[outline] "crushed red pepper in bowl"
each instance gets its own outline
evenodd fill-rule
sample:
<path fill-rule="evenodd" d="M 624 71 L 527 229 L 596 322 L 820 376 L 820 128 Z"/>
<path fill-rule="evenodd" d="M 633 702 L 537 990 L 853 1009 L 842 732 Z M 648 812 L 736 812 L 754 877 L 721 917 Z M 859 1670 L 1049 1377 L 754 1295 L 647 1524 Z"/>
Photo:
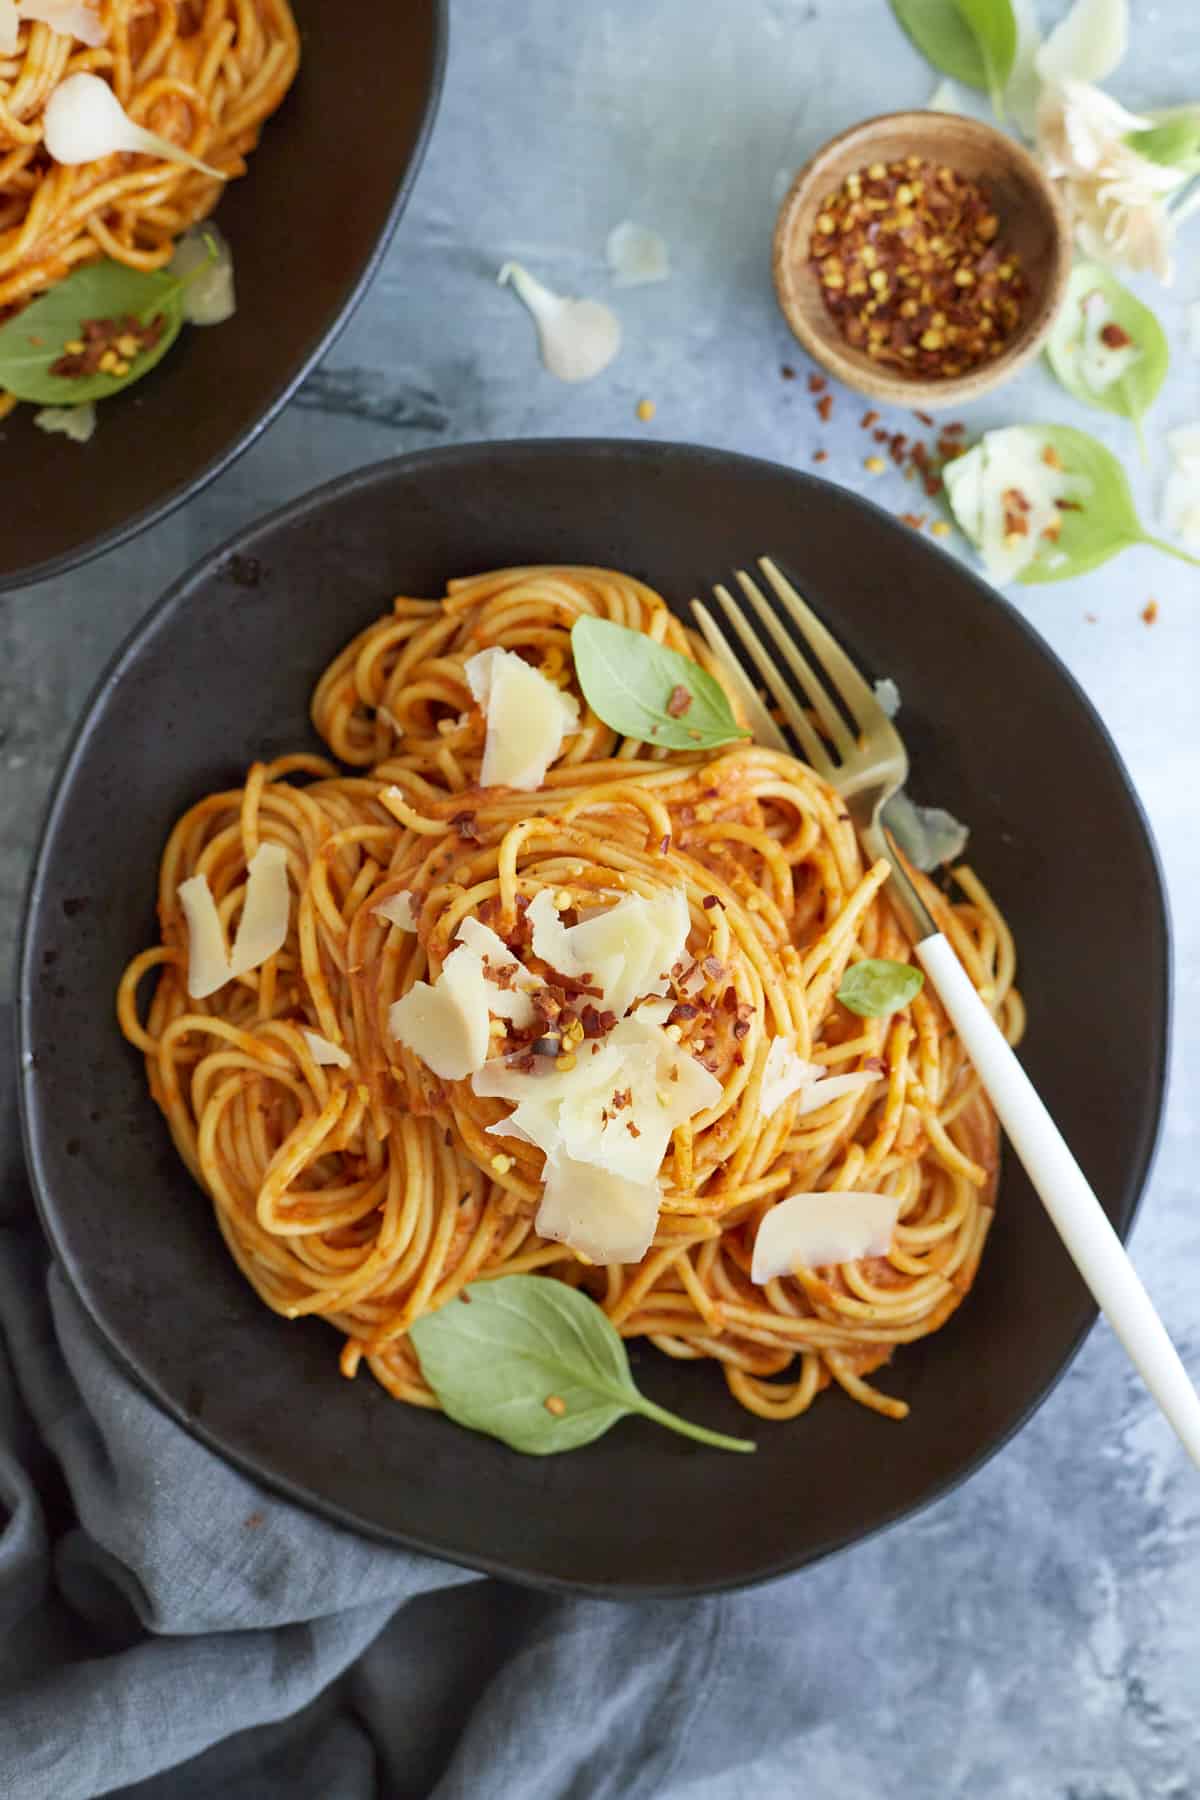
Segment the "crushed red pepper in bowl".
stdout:
<path fill-rule="evenodd" d="M 984 183 L 918 155 L 873 164 L 848 174 L 840 186 L 824 197 L 812 228 L 809 251 L 825 304 L 848 345 L 912 378 L 926 380 L 955 378 L 999 355 L 1020 328 L 1028 286 L 1018 253 L 1002 242 L 996 210 Z"/>

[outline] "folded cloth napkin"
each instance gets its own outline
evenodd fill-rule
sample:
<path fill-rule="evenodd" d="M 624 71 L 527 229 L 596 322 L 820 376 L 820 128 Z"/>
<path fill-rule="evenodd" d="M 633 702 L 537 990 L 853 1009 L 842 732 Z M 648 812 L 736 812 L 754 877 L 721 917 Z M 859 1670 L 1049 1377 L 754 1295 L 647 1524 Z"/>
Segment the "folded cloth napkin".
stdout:
<path fill-rule="evenodd" d="M 113 1792 L 160 1800 L 335 1800 L 427 1796 L 442 1800 L 705 1800 L 793 1791 L 797 1739 L 836 1710 L 830 1669 L 853 1667 L 855 1621 L 837 1616 L 836 1588 L 821 1582 L 802 1601 L 799 1578 L 737 1597 L 631 1604 L 537 1594 L 362 1539 L 266 1492 L 191 1438 L 116 1368 L 43 1244 L 21 1165 L 13 1096 L 10 1022 L 0 1014 L 0 1654 L 0 1793 L 4 1800 L 79 1800 Z M 817 1645 L 801 1624 L 814 1603 L 822 1627 Z"/>

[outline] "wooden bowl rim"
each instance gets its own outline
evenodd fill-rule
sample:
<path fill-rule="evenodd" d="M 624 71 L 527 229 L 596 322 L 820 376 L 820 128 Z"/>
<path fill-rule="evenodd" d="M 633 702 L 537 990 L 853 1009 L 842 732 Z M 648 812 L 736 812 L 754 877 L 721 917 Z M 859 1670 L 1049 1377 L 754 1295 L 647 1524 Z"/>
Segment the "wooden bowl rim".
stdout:
<path fill-rule="evenodd" d="M 1041 166 L 1023 145 L 988 123 L 960 115 L 913 109 L 877 115 L 852 125 L 821 145 L 796 173 L 781 204 L 773 237 L 773 277 L 778 301 L 788 325 L 807 353 L 837 379 L 864 395 L 926 410 L 942 409 L 974 400 L 1009 379 L 1041 350 L 1064 298 L 1072 260 L 1070 223 L 1063 203 Z M 1021 329 L 1001 356 L 958 377 L 937 381 L 910 379 L 887 372 L 845 343 L 830 318 L 828 333 L 815 329 L 795 299 L 801 285 L 816 285 L 807 258 L 790 253 L 798 214 L 830 163 L 841 158 L 847 149 L 861 146 L 865 161 L 870 162 L 869 146 L 883 130 L 911 129 L 915 140 L 932 128 L 947 146 L 973 139 L 979 147 L 995 150 L 1050 221 L 1053 241 L 1040 298 Z M 953 164 L 953 148 L 938 153 Z"/>

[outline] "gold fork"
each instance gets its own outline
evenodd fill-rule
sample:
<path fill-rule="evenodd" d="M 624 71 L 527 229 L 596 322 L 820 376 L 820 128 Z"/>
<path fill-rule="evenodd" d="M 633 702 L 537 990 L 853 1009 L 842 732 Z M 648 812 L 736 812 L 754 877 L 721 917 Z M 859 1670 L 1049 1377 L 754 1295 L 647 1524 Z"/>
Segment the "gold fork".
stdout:
<path fill-rule="evenodd" d="M 773 606 L 749 575 L 739 570 L 736 578 L 758 628 L 724 585 L 714 587 L 715 599 L 743 651 L 776 702 L 794 743 L 777 726 L 741 666 L 736 651 L 704 603 L 692 601 L 697 624 L 743 705 L 756 742 L 801 757 L 839 793 L 870 857 L 887 859 L 893 872 L 888 892 L 903 916 L 921 964 L 967 1051 L 1013 1147 L 1082 1277 L 1195 1464 L 1200 1468 L 1200 1398 L 1103 1208 L 1025 1071 L 902 866 L 887 827 L 886 809 L 902 792 L 909 762 L 902 738 L 858 668 L 771 560 L 758 563 L 779 605 Z M 822 730 L 815 729 L 805 708 L 810 707 Z M 839 697 L 851 727 L 829 689 Z"/>

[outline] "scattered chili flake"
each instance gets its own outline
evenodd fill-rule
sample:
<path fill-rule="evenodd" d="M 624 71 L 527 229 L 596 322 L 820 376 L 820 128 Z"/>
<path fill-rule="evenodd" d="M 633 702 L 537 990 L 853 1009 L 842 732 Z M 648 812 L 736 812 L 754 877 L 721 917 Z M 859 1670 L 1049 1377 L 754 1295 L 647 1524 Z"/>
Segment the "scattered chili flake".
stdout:
<path fill-rule="evenodd" d="M 814 463 L 823 463 L 827 458 L 828 454 L 826 450 L 821 449 L 815 452 L 812 459 Z"/>
<path fill-rule="evenodd" d="M 932 428 L 935 423 L 934 417 L 926 412 L 917 410 L 913 415 L 927 428 Z"/>
<path fill-rule="evenodd" d="M 697 1017 L 699 1008 L 693 1003 L 684 1001 L 676 1004 L 672 1009 L 668 1017 L 668 1023 L 681 1023 L 688 1022 Z"/>
<path fill-rule="evenodd" d="M 831 415 L 834 400 L 830 394 L 823 394 L 816 404 L 816 411 L 823 422 L 828 422 Z"/>
<path fill-rule="evenodd" d="M 1048 444 L 1043 447 L 1041 454 L 1041 460 L 1049 467 L 1058 470 L 1063 466 L 1059 454 L 1053 445 Z"/>
<path fill-rule="evenodd" d="M 879 418 L 879 413 L 873 409 L 869 409 L 864 413 L 860 422 L 861 427 L 865 429 L 869 428 L 875 424 Z"/>
<path fill-rule="evenodd" d="M 1094 623 L 1098 622 L 1098 615 L 1091 612 L 1085 612 L 1084 617 L 1086 622 L 1090 623 Z"/>
<path fill-rule="evenodd" d="M 640 1128 L 631 1120 L 626 1122 L 626 1129 L 633 1138 L 639 1138 L 641 1134 Z"/>
<path fill-rule="evenodd" d="M 1115 350 L 1127 347 L 1133 342 L 1131 335 L 1119 324 L 1113 320 L 1103 326 L 1099 334 L 1102 342 L 1107 347 Z"/>
<path fill-rule="evenodd" d="M 714 894 L 706 894 L 702 900 L 702 905 L 705 910 L 709 910 L 720 905 L 719 897 Z"/>
<path fill-rule="evenodd" d="M 561 1418 L 567 1413 L 567 1406 L 565 1400 L 557 1394 L 548 1395 L 543 1403 L 546 1411 L 556 1418 Z"/>
<path fill-rule="evenodd" d="M 875 429 L 872 434 L 873 440 L 877 443 L 882 444 L 888 442 L 890 435 L 886 428 L 879 427 Z"/>
<path fill-rule="evenodd" d="M 1147 626 L 1151 626 L 1157 621 L 1159 614 L 1159 606 L 1156 599 L 1150 598 L 1147 602 L 1140 615 L 1143 621 Z"/>
<path fill-rule="evenodd" d="M 722 978 L 725 973 L 724 966 L 716 956 L 708 955 L 703 960 L 701 965 L 705 974 L 714 982 Z"/>
<path fill-rule="evenodd" d="M 966 429 L 965 423 L 961 421 L 954 421 L 944 425 L 942 429 L 943 435 L 953 437 L 965 435 Z M 933 426 L 933 419 L 927 415 L 916 415 L 922 417 L 929 426 Z"/>
<path fill-rule="evenodd" d="M 450 822 L 463 840 L 479 842 L 479 833 L 476 815 L 470 811 L 464 811 L 454 816 Z"/>
<path fill-rule="evenodd" d="M 781 375 L 784 380 L 791 381 L 796 378 L 796 371 L 791 365 L 783 364 L 780 370 Z"/>
<path fill-rule="evenodd" d="M 818 373 L 810 372 L 807 379 L 808 392 L 816 394 L 823 392 L 827 386 L 827 379 Z"/>
<path fill-rule="evenodd" d="M 876 163 L 848 175 L 840 187 L 825 198 L 809 240 L 809 259 L 817 274 L 825 304 L 846 342 L 872 359 L 919 379 L 953 378 L 999 354 L 1019 326 L 1028 285 L 1017 255 L 999 240 L 1000 223 L 986 186 L 946 166 L 912 156 L 886 164 Z"/>
<path fill-rule="evenodd" d="M 899 514 L 900 521 L 917 530 L 923 529 L 928 515 L 923 514 L 906 513 Z"/>
<path fill-rule="evenodd" d="M 622 1110 L 632 1104 L 632 1088 L 627 1089 L 614 1091 L 612 1098 L 612 1105 L 614 1112 Z"/>
<path fill-rule="evenodd" d="M 668 715 L 673 718 L 683 717 L 689 710 L 693 702 L 693 697 L 690 691 L 682 684 L 677 684 L 673 689 L 669 697 L 666 708 Z"/>
<path fill-rule="evenodd" d="M 52 375 L 67 378 L 90 376 L 100 372 L 118 376 L 128 374 L 133 361 L 156 345 L 166 327 L 165 315 L 158 314 L 146 324 L 131 315 L 115 318 L 92 319 L 82 322 L 81 337 L 64 342 L 63 353 L 49 368 Z"/>
<path fill-rule="evenodd" d="M 734 1038 L 738 1040 L 742 1040 L 748 1035 L 750 1027 L 750 1023 L 748 1019 L 739 1019 L 734 1022 L 732 1029 Z"/>

